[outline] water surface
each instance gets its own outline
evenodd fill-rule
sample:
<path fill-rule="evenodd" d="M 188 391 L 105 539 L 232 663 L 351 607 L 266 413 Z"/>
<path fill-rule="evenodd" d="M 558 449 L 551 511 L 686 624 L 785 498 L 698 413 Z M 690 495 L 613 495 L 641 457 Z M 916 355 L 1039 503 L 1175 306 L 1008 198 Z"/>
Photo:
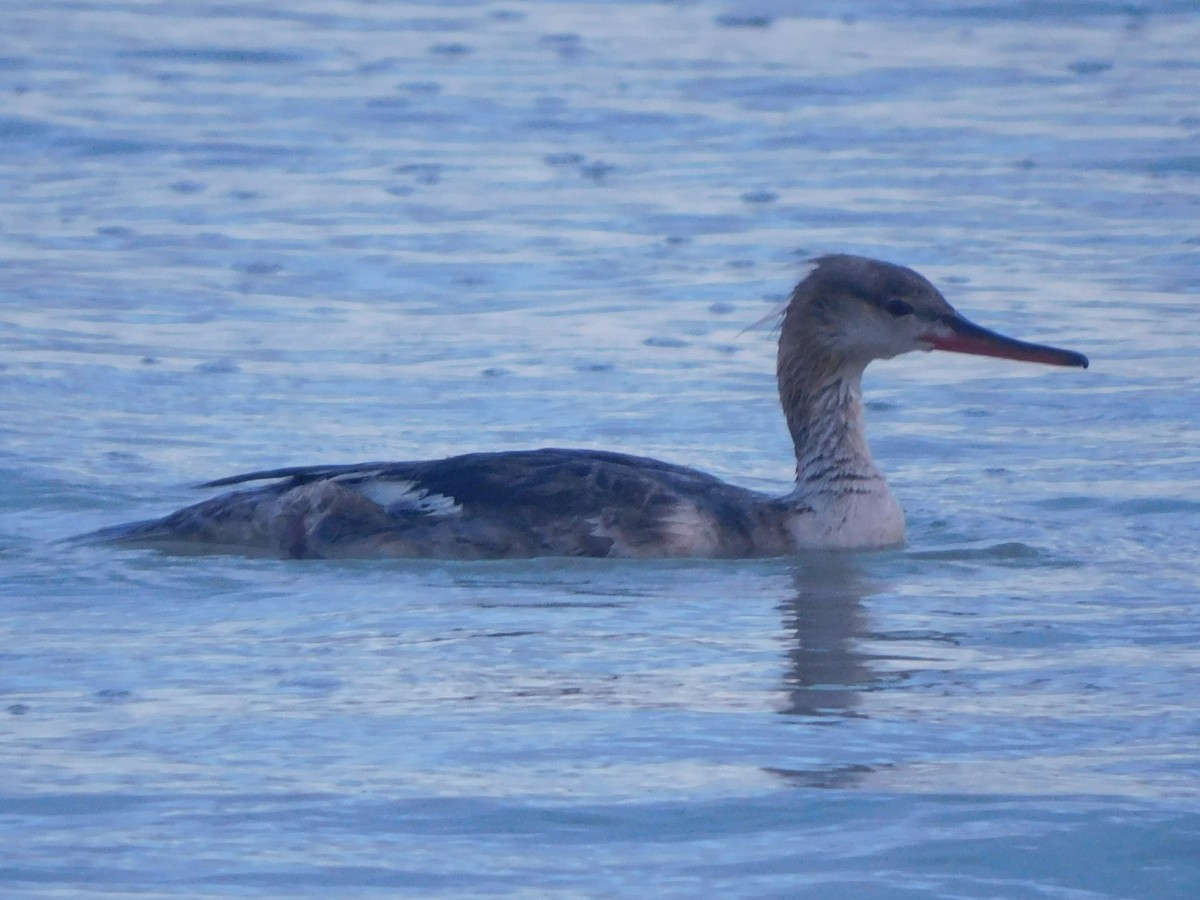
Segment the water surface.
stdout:
<path fill-rule="evenodd" d="M 1200 229 L 1200 17 L 1189 4 L 837 2 L 796 17 L 791 4 L 270 2 L 253 5 L 101 2 L 55 5 L 14 0 L 0 30 L 0 272 L 0 880 L 5 896 L 677 896 L 1186 898 L 1200 894 L 1200 564 L 1200 365 Z M 773 391 L 773 334 L 751 326 L 778 305 L 812 254 L 858 252 L 915 266 L 982 325 L 1089 353 L 1087 373 L 936 354 L 875 365 L 866 379 L 873 448 L 910 517 L 908 546 L 884 553 L 745 562 L 342 563 L 175 556 L 60 543 L 72 533 L 163 512 L 197 497 L 190 484 L 246 469 L 552 445 L 614 448 L 698 466 L 753 488 L 786 490 L 791 454 Z"/>

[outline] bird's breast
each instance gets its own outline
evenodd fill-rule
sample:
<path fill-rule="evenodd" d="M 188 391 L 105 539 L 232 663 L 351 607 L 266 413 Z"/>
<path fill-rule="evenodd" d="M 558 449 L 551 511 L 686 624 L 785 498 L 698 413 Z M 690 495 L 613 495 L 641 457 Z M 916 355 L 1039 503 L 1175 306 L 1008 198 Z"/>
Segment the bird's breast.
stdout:
<path fill-rule="evenodd" d="M 841 550 L 877 549 L 902 544 L 905 534 L 905 520 L 902 508 L 881 479 L 878 488 L 808 500 L 808 508 L 789 516 L 786 527 L 796 550 L 830 549 Z"/>

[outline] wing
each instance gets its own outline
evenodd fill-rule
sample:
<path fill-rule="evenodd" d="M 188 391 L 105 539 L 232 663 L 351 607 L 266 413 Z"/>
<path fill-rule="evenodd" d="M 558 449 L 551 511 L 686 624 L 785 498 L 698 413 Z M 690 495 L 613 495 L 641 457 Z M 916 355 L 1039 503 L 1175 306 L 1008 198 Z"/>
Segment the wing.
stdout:
<path fill-rule="evenodd" d="M 466 483 L 477 482 L 481 476 L 485 478 L 507 466 L 530 469 L 578 469 L 579 465 L 591 462 L 645 471 L 653 471 L 680 478 L 722 484 L 720 480 L 700 471 L 650 458 L 608 451 L 545 448 L 531 451 L 508 451 L 467 454 L 437 460 L 402 462 L 373 462 L 336 465 L 294 466 L 239 474 L 209 481 L 196 486 L 202 489 L 231 486 L 253 482 L 286 479 L 296 485 L 332 477 L 404 479 L 420 475 L 436 478 L 463 479 Z"/>

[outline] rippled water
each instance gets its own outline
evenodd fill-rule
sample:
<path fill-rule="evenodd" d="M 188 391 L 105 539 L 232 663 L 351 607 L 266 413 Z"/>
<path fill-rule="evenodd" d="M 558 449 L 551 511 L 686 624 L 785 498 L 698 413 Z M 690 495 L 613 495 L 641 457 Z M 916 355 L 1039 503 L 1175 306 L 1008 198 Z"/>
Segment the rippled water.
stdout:
<path fill-rule="evenodd" d="M 1192 897 L 1200 895 L 1200 563 L 1200 317 L 1200 16 L 1192 3 L 829 3 L 797 18 L 790 3 L 399 3 L 274 0 L 261 4 L 7 1 L 0 30 L 0 475 L 0 891 L 6 896 L 415 896 Z M 785 489 L 791 455 L 772 387 L 773 334 L 749 327 L 776 306 L 811 255 L 832 250 L 878 255 L 919 268 L 981 324 L 1089 353 L 1092 370 L 1072 372 L 945 355 L 894 360 L 867 373 L 873 448 L 909 514 L 909 545 L 888 553 L 751 562 L 336 563 L 175 557 L 59 543 L 83 530 L 163 512 L 193 498 L 195 481 L 262 466 L 431 456 L 474 449 L 552 445 L 609 447 L 699 466 L 750 487 Z"/>

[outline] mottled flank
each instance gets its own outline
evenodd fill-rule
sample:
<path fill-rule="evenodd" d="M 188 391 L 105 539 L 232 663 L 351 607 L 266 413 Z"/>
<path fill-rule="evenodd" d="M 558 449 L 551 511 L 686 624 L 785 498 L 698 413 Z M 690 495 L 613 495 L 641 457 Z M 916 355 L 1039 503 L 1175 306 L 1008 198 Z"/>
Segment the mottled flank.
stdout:
<path fill-rule="evenodd" d="M 793 292 L 782 322 L 777 365 L 780 398 L 795 448 L 796 487 L 784 497 L 764 496 L 682 466 L 611 452 L 554 449 L 472 454 L 432 461 L 287 468 L 210 481 L 211 488 L 265 481 L 265 485 L 222 495 L 155 521 L 108 529 L 97 536 L 121 542 L 295 557 L 416 557 L 487 559 L 545 556 L 634 557 L 763 557 L 810 549 L 865 549 L 897 544 L 904 539 L 904 516 L 867 446 L 861 391 L 861 378 L 868 362 L 919 349 L 944 349 L 1086 368 L 1087 360 L 1078 353 L 1012 340 L 963 320 L 930 282 L 910 269 L 870 259 L 843 255 L 822 257 Z"/>
<path fill-rule="evenodd" d="M 529 451 L 472 454 L 432 461 L 286 469 L 252 473 L 211 483 L 218 486 L 268 480 L 264 486 L 237 491 L 183 509 L 163 519 L 112 530 L 105 537 L 140 543 L 189 544 L 294 557 L 431 557 L 482 559 L 547 556 L 634 557 L 740 557 L 783 554 L 790 548 L 783 504 L 691 469 L 624 454 L 582 450 L 545 449 Z"/>

